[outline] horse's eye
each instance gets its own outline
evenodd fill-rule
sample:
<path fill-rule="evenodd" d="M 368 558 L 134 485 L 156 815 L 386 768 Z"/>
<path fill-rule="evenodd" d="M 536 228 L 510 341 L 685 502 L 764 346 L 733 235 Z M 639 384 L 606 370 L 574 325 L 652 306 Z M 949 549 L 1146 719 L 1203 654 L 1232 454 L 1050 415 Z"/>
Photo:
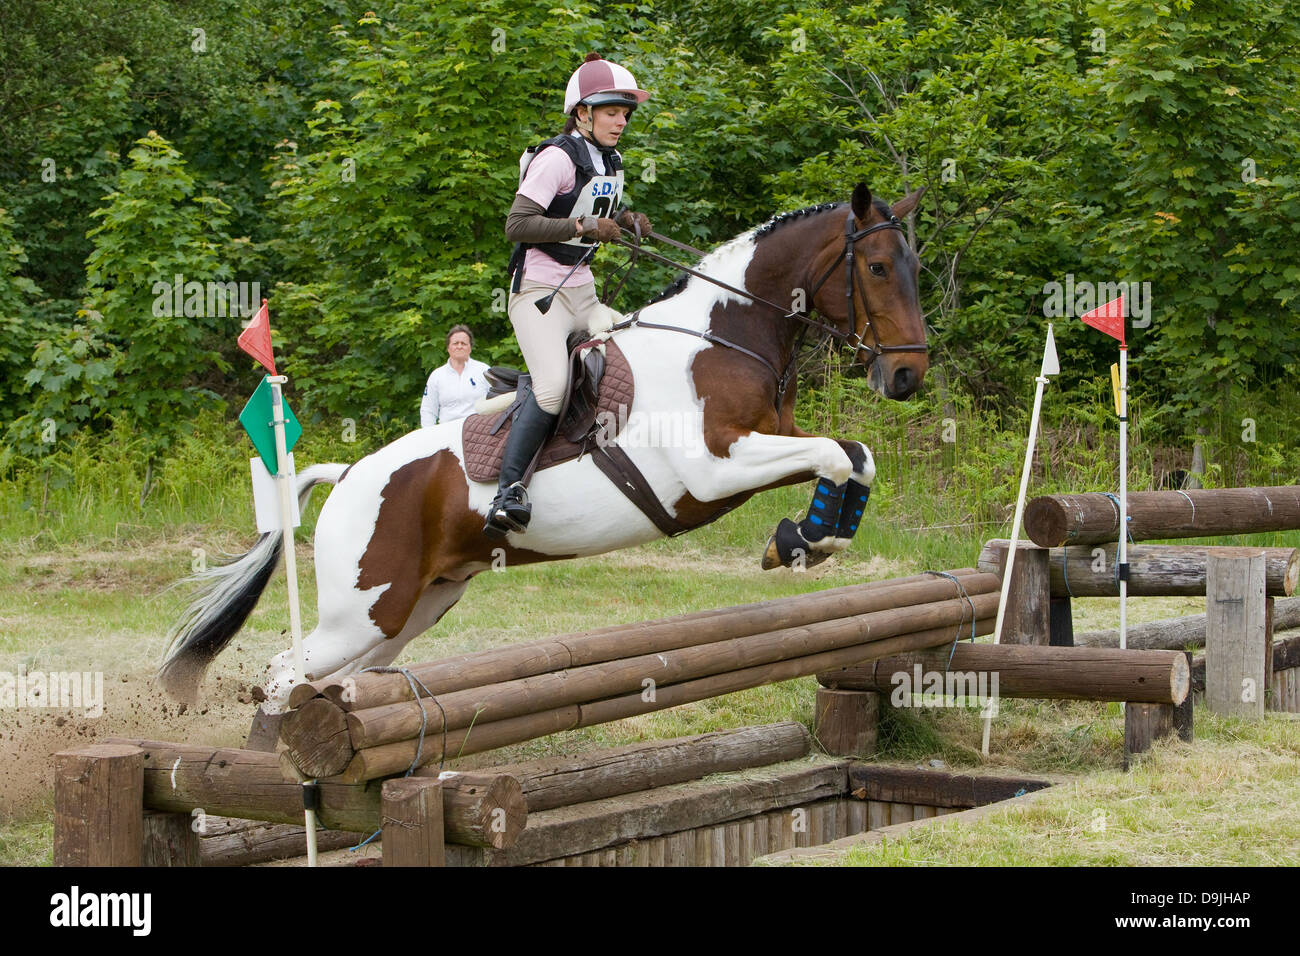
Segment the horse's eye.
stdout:
<path fill-rule="evenodd" d="M 869 266 L 871 274 L 878 277 L 884 277 L 886 273 L 885 268 L 882 264 L 874 263 Z"/>

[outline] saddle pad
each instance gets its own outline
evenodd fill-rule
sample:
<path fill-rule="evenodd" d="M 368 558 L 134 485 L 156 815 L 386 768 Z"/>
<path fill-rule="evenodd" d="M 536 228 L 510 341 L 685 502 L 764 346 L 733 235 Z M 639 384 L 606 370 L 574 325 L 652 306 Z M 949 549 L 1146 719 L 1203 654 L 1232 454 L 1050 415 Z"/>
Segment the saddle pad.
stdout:
<path fill-rule="evenodd" d="M 464 421 L 462 432 L 466 472 L 471 480 L 479 482 L 495 481 L 498 476 L 511 423 L 507 421 L 495 435 L 489 433 L 503 413 L 472 415 Z M 611 439 L 626 418 L 627 412 L 620 414 L 620 406 L 630 411 L 633 399 L 634 385 L 631 370 L 622 351 L 612 339 L 605 342 L 605 369 L 600 381 L 597 402 L 597 421 L 613 423 L 605 432 Z M 550 438 L 543 448 L 535 470 L 540 470 L 577 458 L 583 451 L 584 445 L 569 441 L 559 434 Z"/>

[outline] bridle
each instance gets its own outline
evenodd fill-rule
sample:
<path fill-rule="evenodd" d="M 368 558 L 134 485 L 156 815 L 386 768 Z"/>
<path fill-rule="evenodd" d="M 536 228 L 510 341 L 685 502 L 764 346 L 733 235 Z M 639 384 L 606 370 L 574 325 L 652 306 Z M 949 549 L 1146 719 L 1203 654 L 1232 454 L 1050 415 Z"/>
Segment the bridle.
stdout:
<path fill-rule="evenodd" d="M 635 326 L 683 332 L 749 355 L 768 367 L 777 379 L 778 389 L 776 405 L 780 407 L 796 369 L 796 362 L 803 337 L 810 327 L 824 334 L 823 341 L 833 339 L 852 348 L 855 356 L 861 351 L 869 352 L 870 358 L 864 363 L 868 370 L 881 355 L 900 352 L 923 353 L 929 349 L 924 342 L 899 345 L 882 345 L 872 319 L 864 290 L 863 299 L 865 315 L 864 332 L 871 331 L 872 343 L 868 346 L 863 336 L 857 332 L 855 291 L 856 270 L 854 244 L 867 236 L 885 229 L 904 231 L 901 221 L 892 214 L 887 221 L 854 230 L 855 216 L 850 208 L 845 225 L 843 254 L 835 258 L 806 295 L 809 303 L 839 265 L 845 265 L 848 332 L 812 318 L 808 309 L 787 311 L 782 306 L 643 248 L 638 229 L 635 243 L 616 238 L 615 243 L 632 249 L 634 256 L 643 255 L 783 313 L 783 318 L 797 320 L 802 323 L 789 361 L 783 371 L 778 371 L 770 361 L 750 350 L 712 334 L 669 325 L 640 321 L 639 310 L 627 320 L 614 326 L 614 330 Z M 649 237 L 703 257 L 705 253 L 652 232 Z"/>
<path fill-rule="evenodd" d="M 870 352 L 872 358 L 864 364 L 869 368 L 880 355 L 901 352 L 925 352 L 929 349 L 925 343 L 912 343 L 901 345 L 882 345 L 872 321 L 865 291 L 863 297 L 865 316 L 864 331 L 870 330 L 873 343 L 868 349 L 862 336 L 857 333 L 855 289 L 856 270 L 854 245 L 859 240 L 878 231 L 889 229 L 904 231 L 901 221 L 894 215 L 884 222 L 854 230 L 854 216 L 851 210 L 845 223 L 845 242 L 844 251 L 840 257 L 833 261 L 808 294 L 808 301 L 812 301 L 816 293 L 841 263 L 845 266 L 847 308 L 849 332 L 845 333 L 819 323 L 813 323 L 809 317 L 792 314 L 788 317 L 801 318 L 808 323 L 830 333 L 831 337 L 843 340 L 843 344 L 852 345 L 855 356 L 860 349 Z"/>

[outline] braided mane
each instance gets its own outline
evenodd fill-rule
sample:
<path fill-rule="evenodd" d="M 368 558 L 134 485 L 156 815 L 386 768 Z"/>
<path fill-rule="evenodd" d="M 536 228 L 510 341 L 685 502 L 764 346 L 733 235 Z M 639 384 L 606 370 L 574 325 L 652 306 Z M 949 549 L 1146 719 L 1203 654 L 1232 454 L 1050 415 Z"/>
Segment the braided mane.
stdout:
<path fill-rule="evenodd" d="M 776 215 L 756 229 L 754 234 L 755 238 L 763 237 L 782 225 L 805 216 L 816 214 L 840 207 L 844 203 L 830 202 L 793 211 L 784 212 Z"/>
<path fill-rule="evenodd" d="M 781 226 L 808 216 L 824 212 L 845 206 L 844 202 L 829 202 L 796 210 L 784 212 L 775 215 L 754 230 L 753 237 L 757 239 L 764 237 Z M 653 304 L 668 299 L 682 291 L 690 276 L 684 273 L 675 279 L 650 302 Z M 892 213 L 890 207 L 883 200 L 873 197 L 872 206 L 887 219 Z"/>

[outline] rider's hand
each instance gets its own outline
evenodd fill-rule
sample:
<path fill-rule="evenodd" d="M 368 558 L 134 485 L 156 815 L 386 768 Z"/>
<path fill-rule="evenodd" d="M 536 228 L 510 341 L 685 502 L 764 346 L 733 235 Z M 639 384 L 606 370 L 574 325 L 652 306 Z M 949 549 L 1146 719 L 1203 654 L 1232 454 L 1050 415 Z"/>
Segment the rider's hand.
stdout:
<path fill-rule="evenodd" d="M 647 236 L 653 231 L 648 217 L 641 213 L 625 210 L 617 217 L 617 223 L 625 229 L 634 230 L 639 226 L 641 237 Z"/>
<path fill-rule="evenodd" d="M 596 239 L 600 242 L 611 242 L 620 238 L 622 234 L 618 224 L 614 220 L 607 218 L 596 219 L 595 232 Z"/>

